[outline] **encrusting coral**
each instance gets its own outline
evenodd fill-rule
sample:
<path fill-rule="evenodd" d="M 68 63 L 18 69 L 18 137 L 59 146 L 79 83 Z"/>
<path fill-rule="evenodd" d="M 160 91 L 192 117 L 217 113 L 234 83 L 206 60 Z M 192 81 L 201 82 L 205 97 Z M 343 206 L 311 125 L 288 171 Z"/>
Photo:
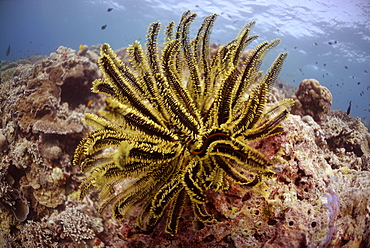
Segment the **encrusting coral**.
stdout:
<path fill-rule="evenodd" d="M 217 15 L 211 15 L 205 18 L 195 38 L 190 41 L 188 33 L 196 14 L 186 10 L 176 28 L 173 21 L 166 27 L 167 40 L 161 56 L 159 56 L 157 40 L 161 23 L 152 23 L 149 28 L 147 48 L 145 52 L 139 42 L 135 42 L 128 50 L 134 70 L 126 66 L 114 53 L 107 44 L 102 45 L 99 64 L 105 78 L 93 81 L 93 92 L 108 94 L 106 110 L 99 112 L 103 117 L 87 114 L 83 121 L 97 129 L 81 142 L 75 152 L 74 165 L 80 165 L 82 170 L 88 174 L 88 178 L 81 186 L 81 197 L 84 197 L 89 189 L 94 186 L 100 191 L 101 211 L 110 205 L 115 218 L 124 219 L 135 209 L 139 208 L 138 225 L 144 230 L 149 230 L 155 227 L 162 216 L 167 212 L 166 232 L 174 235 L 177 231 L 179 219 L 185 207 L 190 203 L 197 219 L 202 222 L 212 222 L 213 217 L 206 208 L 207 199 L 205 191 L 210 190 L 218 192 L 229 189 L 229 179 L 245 186 L 256 186 L 265 176 L 271 176 L 276 173 L 269 169 L 270 163 L 262 153 L 248 144 L 282 133 L 283 129 L 278 125 L 286 117 L 293 100 L 286 99 L 267 107 L 267 101 L 269 90 L 277 79 L 286 54 L 280 54 L 264 76 L 258 71 L 265 54 L 278 44 L 279 40 L 261 43 L 248 55 L 239 69 L 240 56 L 246 45 L 256 39 L 256 35 L 249 36 L 250 30 L 255 22 L 248 23 L 236 39 L 218 49 L 214 56 L 210 56 L 209 36 Z M 103 152 L 107 147 L 116 148 L 113 152 Z"/>

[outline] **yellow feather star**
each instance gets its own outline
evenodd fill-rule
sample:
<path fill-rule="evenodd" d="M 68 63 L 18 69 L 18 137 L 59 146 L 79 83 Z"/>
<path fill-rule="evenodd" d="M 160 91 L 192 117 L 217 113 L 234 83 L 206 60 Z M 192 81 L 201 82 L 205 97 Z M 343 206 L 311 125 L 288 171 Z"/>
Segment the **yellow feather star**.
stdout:
<path fill-rule="evenodd" d="M 157 41 L 161 24 L 157 22 L 150 25 L 148 32 L 146 50 L 136 40 L 127 50 L 133 68 L 124 64 L 110 48 L 107 43 L 102 46 L 99 64 L 105 78 L 93 81 L 93 92 L 107 94 L 107 108 L 100 112 L 101 117 L 87 113 L 84 119 L 85 124 L 93 126 L 96 130 L 83 139 L 75 151 L 74 164 L 79 165 L 87 177 L 80 187 L 82 199 L 93 186 L 100 191 L 99 197 L 102 201 L 100 212 L 108 206 L 112 206 L 113 216 L 118 219 L 126 218 L 134 209 L 140 209 L 138 224 L 144 231 L 155 227 L 161 217 L 167 215 L 166 233 L 176 234 L 178 221 L 186 204 L 190 202 L 193 208 L 195 216 L 202 222 L 210 222 L 214 219 L 206 210 L 206 190 L 222 191 L 228 188 L 228 179 L 244 185 L 253 186 L 260 182 L 262 176 L 269 176 L 275 173 L 267 168 L 270 164 L 262 153 L 248 145 L 249 142 L 279 134 L 283 131 L 279 124 L 288 114 L 287 110 L 294 102 L 290 99 L 281 101 L 268 108 L 266 107 L 269 90 L 277 78 L 287 53 L 281 53 L 263 77 L 259 71 L 260 64 L 266 53 L 278 44 L 279 40 L 264 42 L 255 47 L 241 65 L 240 58 L 246 45 L 256 39 L 256 35 L 249 36 L 250 30 L 255 22 L 248 23 L 235 40 L 211 53 L 209 45 L 209 37 L 216 18 L 215 13 L 205 18 L 194 40 L 189 40 L 189 27 L 197 14 L 185 11 L 177 28 L 172 21 L 167 27 L 165 47 L 160 55 Z"/>

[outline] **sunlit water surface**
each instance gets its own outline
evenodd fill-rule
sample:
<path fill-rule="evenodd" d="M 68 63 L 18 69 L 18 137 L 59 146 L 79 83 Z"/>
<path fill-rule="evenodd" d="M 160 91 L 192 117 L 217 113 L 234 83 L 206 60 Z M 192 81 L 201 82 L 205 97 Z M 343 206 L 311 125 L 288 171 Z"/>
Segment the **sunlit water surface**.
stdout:
<path fill-rule="evenodd" d="M 193 34 L 203 17 L 216 12 L 219 16 L 214 28 L 211 42 L 226 44 L 237 35 L 239 30 L 252 19 L 257 21 L 252 33 L 261 35 L 252 46 L 263 41 L 278 38 L 282 40 L 281 44 L 271 52 L 265 61 L 264 70 L 270 64 L 278 53 L 284 51 L 289 53 L 281 74 L 281 79 L 296 86 L 305 78 L 315 78 L 323 85 L 329 88 L 333 95 L 332 109 L 347 110 L 349 101 L 353 101 L 351 114 L 369 123 L 370 116 L 370 0 L 355 0 L 351 1 L 329 0 L 312 1 L 296 0 L 283 1 L 279 0 L 249 1 L 242 0 L 224 1 L 215 1 L 187 0 L 181 1 L 159 0 L 65 0 L 61 1 L 41 0 L 1 0 L 0 5 L 0 59 L 14 61 L 36 54 L 48 55 L 61 45 L 77 49 L 80 44 L 92 45 L 107 42 L 115 49 L 126 46 L 139 39 L 144 44 L 148 23 L 160 20 L 164 25 L 171 20 L 178 21 L 183 11 L 189 9 L 198 13 L 198 18 L 192 27 Z M 9 44 L 11 48 L 9 55 L 5 56 Z M 105 29 L 101 29 L 102 25 L 107 25 Z M 108 13 L 107 8 L 114 8 Z"/>

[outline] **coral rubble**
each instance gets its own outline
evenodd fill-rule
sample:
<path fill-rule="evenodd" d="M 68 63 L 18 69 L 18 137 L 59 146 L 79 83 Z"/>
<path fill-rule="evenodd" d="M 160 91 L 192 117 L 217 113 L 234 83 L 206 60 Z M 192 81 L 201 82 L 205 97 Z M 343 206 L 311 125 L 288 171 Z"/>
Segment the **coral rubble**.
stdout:
<path fill-rule="evenodd" d="M 80 121 L 83 112 L 97 113 L 105 105 L 100 96 L 90 93 L 91 82 L 100 76 L 96 63 L 98 56 L 91 47 L 84 55 L 78 55 L 73 49 L 61 47 L 48 57 L 37 59 L 33 62 L 5 64 L 0 70 L 0 109 L 1 113 L 0 126 L 0 247 L 304 247 L 369 247 L 370 235 L 370 147 L 370 134 L 361 122 L 341 111 L 328 111 L 329 94 L 324 92 L 321 99 L 312 93 L 312 100 L 322 107 L 288 116 L 282 123 L 284 133 L 251 143 L 252 147 L 261 151 L 271 163 L 276 175 L 253 187 L 243 186 L 231 181 L 229 190 L 224 192 L 204 191 L 207 198 L 206 209 L 216 219 L 211 223 L 203 223 L 194 218 L 191 207 L 186 206 L 179 221 L 179 231 L 174 237 L 164 232 L 164 223 L 160 222 L 152 232 L 142 232 L 136 228 L 135 217 L 138 213 L 134 210 L 129 218 L 122 221 L 115 221 L 109 212 L 97 213 L 98 198 L 96 192 L 89 194 L 84 201 L 79 201 L 76 192 L 85 177 L 71 162 L 74 150 L 81 138 L 86 137 L 86 132 L 91 130 Z M 280 99 L 280 96 L 272 95 L 271 100 Z"/>

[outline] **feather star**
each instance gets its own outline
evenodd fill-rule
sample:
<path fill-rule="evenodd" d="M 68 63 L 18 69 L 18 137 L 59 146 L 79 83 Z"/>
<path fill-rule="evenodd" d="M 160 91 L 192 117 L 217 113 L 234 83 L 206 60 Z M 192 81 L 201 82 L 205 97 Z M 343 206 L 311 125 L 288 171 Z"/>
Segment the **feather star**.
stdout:
<path fill-rule="evenodd" d="M 76 149 L 73 164 L 81 167 L 88 177 L 80 186 L 80 198 L 84 197 L 92 187 L 98 189 L 101 201 L 100 212 L 110 205 L 115 219 L 124 219 L 138 209 L 137 223 L 142 230 L 152 230 L 163 216 L 166 220 L 166 232 L 174 235 L 177 231 L 179 219 L 185 206 L 191 206 L 196 218 L 203 222 L 212 222 L 213 216 L 207 212 L 205 191 L 210 190 L 220 192 L 228 189 L 230 180 L 240 184 L 252 187 L 260 182 L 264 176 L 270 176 L 276 173 L 269 169 L 270 163 L 262 153 L 248 145 L 252 141 L 260 140 L 284 132 L 279 124 L 288 114 L 288 109 L 293 103 L 293 99 L 286 99 L 271 105 L 266 105 L 269 91 L 279 75 L 286 53 L 280 53 L 264 76 L 259 70 L 262 61 L 267 52 L 276 46 L 280 41 L 262 42 L 249 52 L 245 60 L 241 62 L 241 56 L 245 47 L 259 36 L 249 34 L 254 22 L 247 24 L 237 37 L 228 44 L 212 51 L 209 44 L 210 34 L 217 16 L 213 14 L 204 19 L 194 39 L 189 39 L 189 27 L 197 15 L 186 10 L 177 26 L 171 21 L 166 28 L 166 39 L 163 51 L 159 53 L 158 38 L 161 23 L 157 22 L 151 24 L 148 31 L 146 50 L 136 41 L 126 50 L 130 58 L 131 66 L 127 65 L 120 60 L 107 43 L 102 46 L 99 65 L 104 77 L 93 82 L 92 92 L 107 94 L 106 108 L 100 112 L 100 116 L 86 113 L 83 121 L 97 129 L 80 142 Z"/>

